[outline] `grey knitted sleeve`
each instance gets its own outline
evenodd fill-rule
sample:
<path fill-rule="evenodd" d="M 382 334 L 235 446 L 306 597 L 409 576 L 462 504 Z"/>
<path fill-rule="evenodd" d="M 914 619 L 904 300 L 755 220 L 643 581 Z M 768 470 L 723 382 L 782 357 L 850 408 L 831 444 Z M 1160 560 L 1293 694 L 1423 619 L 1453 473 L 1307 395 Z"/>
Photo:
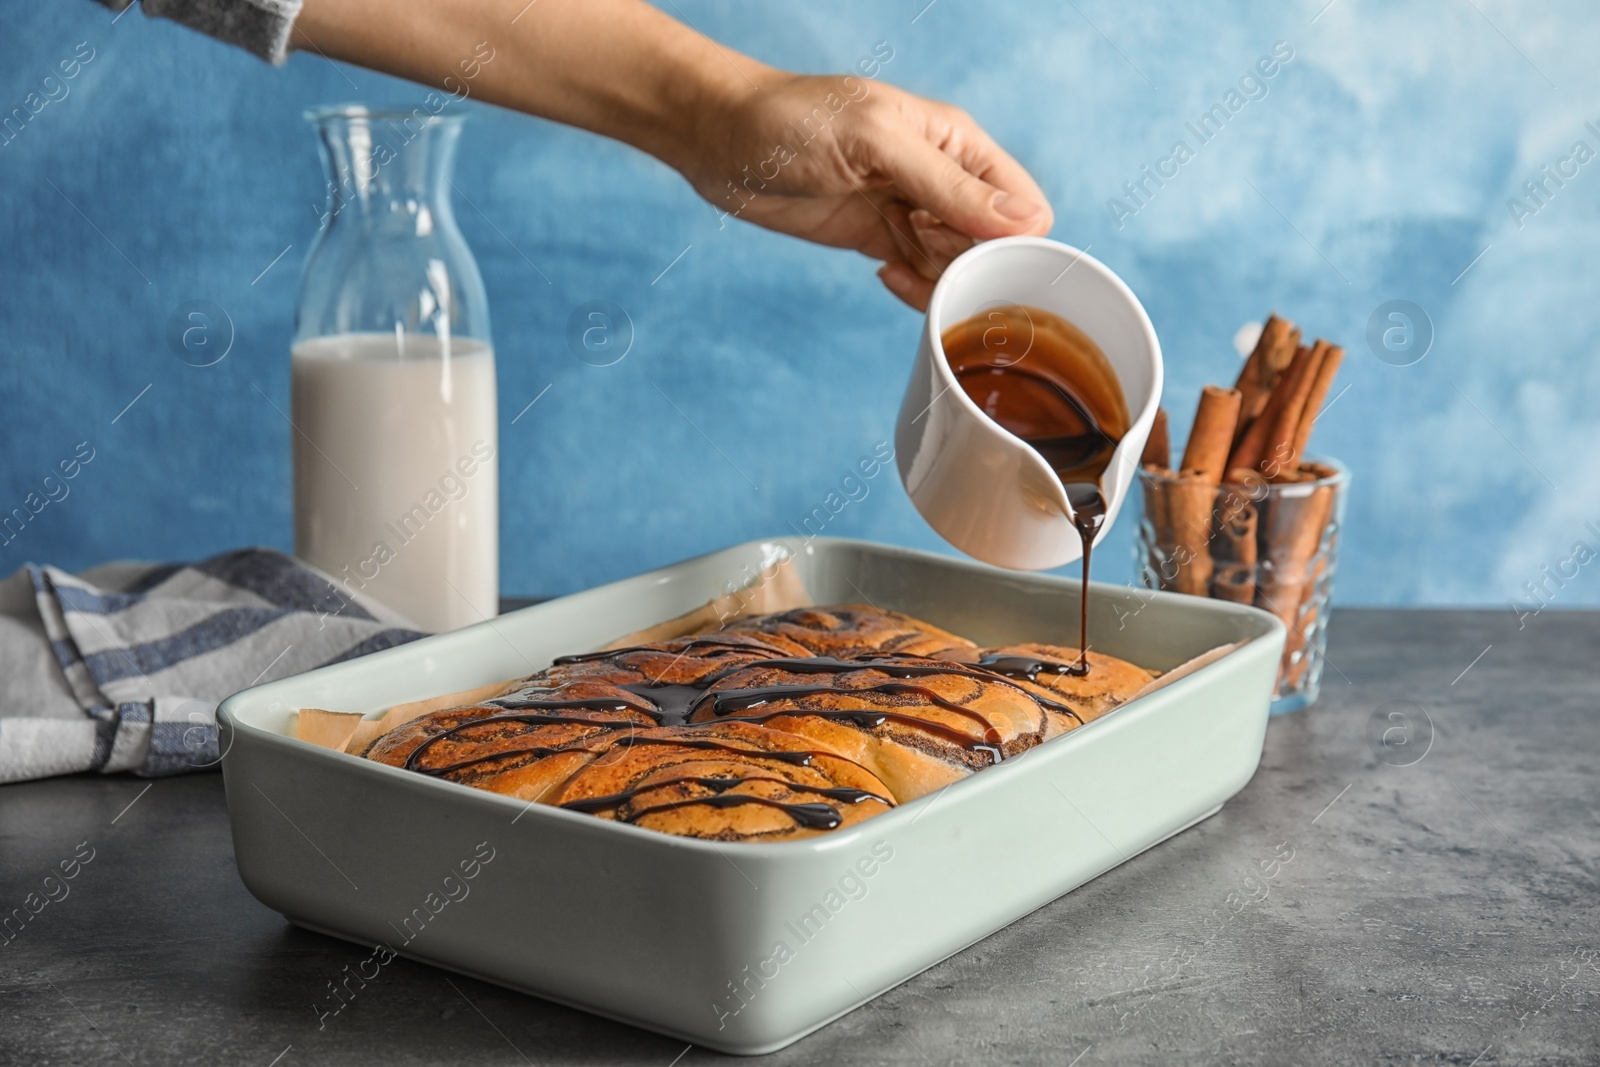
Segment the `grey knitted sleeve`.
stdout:
<path fill-rule="evenodd" d="M 168 18 L 223 41 L 243 48 L 275 65 L 282 65 L 286 58 L 290 31 L 302 5 L 302 0 L 143 0 L 142 6 L 146 15 Z M 119 12 L 129 6 L 133 0 L 99 0 L 107 6 Z"/>

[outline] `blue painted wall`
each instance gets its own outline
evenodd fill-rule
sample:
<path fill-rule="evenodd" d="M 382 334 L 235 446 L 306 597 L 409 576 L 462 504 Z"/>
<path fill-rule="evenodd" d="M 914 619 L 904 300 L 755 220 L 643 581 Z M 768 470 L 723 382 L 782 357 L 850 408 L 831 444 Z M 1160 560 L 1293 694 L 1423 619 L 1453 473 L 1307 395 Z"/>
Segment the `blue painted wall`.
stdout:
<path fill-rule="evenodd" d="M 896 2 L 753 5 L 678 0 L 696 26 L 731 45 L 793 70 L 845 69 L 883 40 L 895 49 L 885 79 L 963 105 L 1034 172 L 1057 208 L 1056 237 L 1094 250 L 1144 299 L 1167 351 L 1169 394 L 1180 433 L 1200 384 L 1233 377 L 1235 330 L 1273 307 L 1349 348 L 1342 396 L 1318 427 L 1317 449 L 1344 458 L 1356 475 L 1338 598 L 1348 603 L 1504 603 L 1600 529 L 1596 270 L 1598 161 L 1535 201 L 1522 188 L 1582 142 L 1600 152 L 1599 25 L 1588 6 L 1352 0 L 1202 4 Z M 32 558 L 78 568 L 112 557 L 186 558 L 245 543 L 291 545 L 289 427 L 267 399 L 287 408 L 289 343 L 299 264 L 316 231 L 323 182 L 303 108 L 328 101 L 420 102 L 420 89 L 304 54 L 280 70 L 136 11 L 118 20 L 89 2 L 16 5 L 0 38 L 0 110 L 21 106 L 75 52 L 94 56 L 0 151 L 0 313 L 3 323 L 0 507 L 19 505 L 84 440 L 95 456 L 0 555 L 0 571 Z M 782 531 L 816 505 L 891 428 L 920 321 L 881 291 L 866 261 L 718 220 L 670 170 L 616 143 L 472 104 L 456 180 L 458 216 L 487 279 L 500 362 L 504 589 L 563 593 L 754 536 Z M 1107 202 L 1171 147 L 1278 40 L 1294 57 L 1137 212 L 1117 220 Z M 890 473 L 838 516 L 829 532 L 938 549 Z M 638 332 L 632 354 L 608 369 L 579 363 L 562 339 L 571 309 L 597 297 L 626 307 Z M 165 338 L 171 312 L 192 299 L 226 308 L 237 333 L 228 358 L 203 370 L 178 361 Z M 1421 305 L 1435 333 L 1427 358 L 1404 368 L 1378 360 L 1364 340 L 1373 309 L 1394 298 Z M 1555 595 L 1558 606 L 1600 602 L 1600 580 L 1585 567 Z M 1102 573 L 1121 582 L 1130 576 L 1123 528 Z M 719 454 L 662 395 L 678 404 L 739 468 Z M 510 420 L 547 384 L 550 392 L 513 426 Z"/>

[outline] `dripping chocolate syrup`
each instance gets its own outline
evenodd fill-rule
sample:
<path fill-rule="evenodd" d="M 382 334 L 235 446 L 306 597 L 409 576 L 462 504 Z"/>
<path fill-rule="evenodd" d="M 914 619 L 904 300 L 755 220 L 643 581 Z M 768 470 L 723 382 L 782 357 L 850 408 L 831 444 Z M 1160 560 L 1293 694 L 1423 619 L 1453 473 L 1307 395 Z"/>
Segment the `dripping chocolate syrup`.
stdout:
<path fill-rule="evenodd" d="M 946 358 L 964 392 L 994 421 L 1035 449 L 1061 480 L 1071 511 L 1070 518 L 1082 544 L 1082 582 L 1078 664 L 1060 672 L 1081 676 L 1089 673 L 1087 627 L 1090 565 L 1093 543 L 1104 525 L 1107 509 L 1101 481 L 1130 423 L 1119 381 L 1102 352 L 1086 334 L 1061 317 L 1038 308 L 1011 305 L 981 312 L 945 330 L 941 339 Z"/>
<path fill-rule="evenodd" d="M 1089 673 L 1088 653 L 1089 647 L 1087 628 L 1091 558 L 1094 542 L 1106 518 L 1107 510 L 1104 496 L 1099 483 L 1068 483 L 1063 479 L 1064 490 L 1073 509 L 1072 520 L 1081 540 L 1082 556 L 1082 572 L 1080 597 L 1079 662 L 1061 673 L 1082 677 Z"/>

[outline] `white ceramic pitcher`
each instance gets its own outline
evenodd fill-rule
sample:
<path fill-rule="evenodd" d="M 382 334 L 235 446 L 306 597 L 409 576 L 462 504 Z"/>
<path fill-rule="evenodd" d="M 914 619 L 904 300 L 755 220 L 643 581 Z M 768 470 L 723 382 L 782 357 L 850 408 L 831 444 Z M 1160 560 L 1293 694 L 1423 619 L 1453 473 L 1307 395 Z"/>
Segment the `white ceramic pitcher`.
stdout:
<path fill-rule="evenodd" d="M 1068 499 L 1056 474 L 1034 449 L 990 419 L 961 389 L 943 353 L 942 331 L 985 308 L 1001 304 L 1024 304 L 1055 312 L 1080 328 L 1100 347 L 1120 380 L 1133 423 L 1116 450 L 1102 483 L 1108 510 L 1095 544 L 1110 530 L 1129 488 L 1157 410 L 1164 375 L 1159 343 L 1145 310 L 1129 288 L 1111 270 L 1084 252 L 1045 238 L 1015 236 L 978 244 L 950 264 L 932 294 L 917 357 L 896 424 L 896 456 L 901 479 L 918 511 L 940 535 L 959 550 L 986 563 L 1017 569 L 1040 570 L 1062 566 L 1081 557 L 1081 540 L 1071 521 Z"/>

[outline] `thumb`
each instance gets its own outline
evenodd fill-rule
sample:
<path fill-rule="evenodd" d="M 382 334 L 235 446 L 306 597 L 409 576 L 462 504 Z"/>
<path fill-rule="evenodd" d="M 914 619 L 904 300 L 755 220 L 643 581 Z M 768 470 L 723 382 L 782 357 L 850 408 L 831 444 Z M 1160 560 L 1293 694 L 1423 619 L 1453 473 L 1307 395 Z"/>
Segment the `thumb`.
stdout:
<path fill-rule="evenodd" d="M 1031 232 L 1050 215 L 1044 203 L 997 188 L 966 170 L 958 161 L 922 137 L 898 132 L 873 146 L 878 170 L 896 184 L 915 207 L 926 209 L 956 231 L 979 240 Z"/>

